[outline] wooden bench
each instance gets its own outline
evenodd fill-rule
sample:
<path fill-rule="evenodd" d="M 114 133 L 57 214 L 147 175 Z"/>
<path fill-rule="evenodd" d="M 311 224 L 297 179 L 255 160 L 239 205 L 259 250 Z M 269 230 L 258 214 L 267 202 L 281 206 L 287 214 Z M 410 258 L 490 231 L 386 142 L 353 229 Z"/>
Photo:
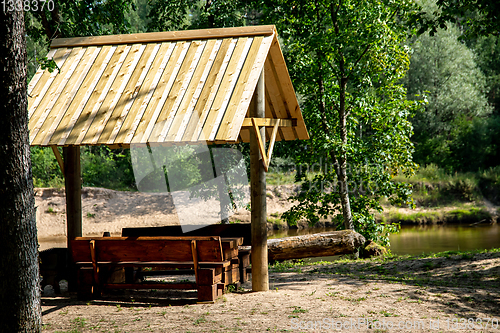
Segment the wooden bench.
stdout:
<path fill-rule="evenodd" d="M 196 289 L 198 293 L 198 301 L 213 301 L 220 296 L 228 283 L 224 272 L 234 265 L 230 260 L 225 260 L 220 236 L 198 237 L 77 237 L 71 241 L 72 259 L 78 268 L 78 295 L 80 299 L 99 298 L 103 290 L 110 289 Z M 110 271 L 117 268 L 138 268 L 150 267 L 173 271 L 183 270 L 195 275 L 195 282 L 170 283 L 160 282 L 141 282 L 127 281 L 119 283 L 115 283 L 108 281 Z"/>
<path fill-rule="evenodd" d="M 243 283 L 249 280 L 251 272 L 250 263 L 251 265 L 251 253 L 250 249 L 242 249 L 237 247 L 251 245 L 251 226 L 248 222 L 244 224 L 222 224 L 210 225 L 199 228 L 192 228 L 193 230 L 185 233 L 181 226 L 144 227 L 122 228 L 122 237 L 163 236 L 196 236 L 213 235 L 220 236 L 222 241 L 224 256 L 225 260 L 231 260 L 233 264 L 238 262 L 238 272 L 226 270 L 224 274 L 235 285 L 237 281 Z M 236 239 L 237 237 L 238 241 L 236 245 L 228 240 Z"/>

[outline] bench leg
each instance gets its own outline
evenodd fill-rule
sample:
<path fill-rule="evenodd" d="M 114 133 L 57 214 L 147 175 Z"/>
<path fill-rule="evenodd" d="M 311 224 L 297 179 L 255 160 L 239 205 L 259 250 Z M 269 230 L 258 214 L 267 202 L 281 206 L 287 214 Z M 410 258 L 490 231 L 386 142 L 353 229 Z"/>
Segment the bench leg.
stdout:
<path fill-rule="evenodd" d="M 218 288 L 217 284 L 212 284 L 214 285 L 204 285 L 198 286 L 198 301 L 204 302 L 207 301 L 214 301 L 217 299 L 218 295 Z"/>
<path fill-rule="evenodd" d="M 223 281 L 226 286 L 231 284 L 235 284 L 240 282 L 240 272 L 239 267 L 236 267 L 234 268 L 224 272 L 223 277 Z"/>
<path fill-rule="evenodd" d="M 93 267 L 82 267 L 78 269 L 77 280 L 77 296 L 79 300 L 90 300 L 95 299 L 93 281 Z"/>
<path fill-rule="evenodd" d="M 199 268 L 198 271 L 198 301 L 203 302 L 212 302 L 222 295 L 224 288 L 224 283 L 220 283 L 222 279 L 222 268 Z"/>
<path fill-rule="evenodd" d="M 245 283 L 249 278 L 249 273 L 251 272 L 250 265 L 250 250 L 244 250 L 239 252 L 238 256 L 239 260 L 240 281 L 241 283 Z"/>

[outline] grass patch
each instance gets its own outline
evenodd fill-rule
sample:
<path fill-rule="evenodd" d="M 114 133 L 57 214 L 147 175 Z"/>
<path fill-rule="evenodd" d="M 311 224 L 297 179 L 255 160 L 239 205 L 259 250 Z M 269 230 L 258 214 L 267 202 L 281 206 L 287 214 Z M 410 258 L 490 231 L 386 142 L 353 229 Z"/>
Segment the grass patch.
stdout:
<path fill-rule="evenodd" d="M 303 309 L 299 306 L 294 306 L 293 308 L 295 309 L 291 312 L 294 313 L 307 313 L 308 311 L 307 309 Z"/>
<path fill-rule="evenodd" d="M 205 323 L 207 321 L 205 317 L 204 316 L 200 316 L 202 317 L 196 319 L 193 323 L 195 325 L 197 325 L 195 326 L 202 324 L 200 323 Z"/>
<path fill-rule="evenodd" d="M 278 172 L 272 172 L 272 171 L 266 174 L 266 181 L 267 185 L 277 185 L 294 184 L 295 182 L 295 172 L 282 173 Z"/>
<path fill-rule="evenodd" d="M 273 228 L 273 229 L 278 230 L 285 229 L 283 228 L 287 225 L 286 221 L 285 221 L 278 217 L 268 217 L 267 220 L 267 222 L 271 224 Z"/>
<path fill-rule="evenodd" d="M 458 173 L 450 174 L 439 168 L 435 164 L 431 164 L 419 169 L 416 174 L 411 177 L 395 176 L 394 181 L 409 183 L 413 185 L 413 196 L 417 206 L 436 207 L 464 202 L 470 202 L 481 199 L 482 197 L 479 185 L 479 178 L 477 174 L 473 173 Z"/>
<path fill-rule="evenodd" d="M 301 267 L 307 265 L 303 260 L 286 260 L 284 261 L 280 261 L 269 265 L 269 270 L 273 272 L 302 272 Z"/>
<path fill-rule="evenodd" d="M 399 211 L 388 211 L 384 213 L 379 218 L 381 222 L 392 223 L 400 222 L 402 224 L 424 224 L 447 223 L 473 223 L 485 220 L 491 220 L 492 216 L 485 207 L 474 207 L 466 206 L 466 207 L 454 209 L 449 211 L 441 211 L 443 210 L 436 211 L 418 212 L 409 214 L 405 214 Z"/>
<path fill-rule="evenodd" d="M 275 186 L 280 185 L 286 185 L 295 184 L 295 179 L 296 171 L 288 171 L 280 172 L 278 168 L 278 170 L 273 170 L 271 167 L 270 170 L 266 175 L 266 184 Z M 309 172 L 306 177 L 311 182 L 318 173 L 319 172 Z"/>
<path fill-rule="evenodd" d="M 493 272 L 486 271 L 469 273 L 475 269 L 473 263 L 477 259 L 484 259 L 477 255 L 488 253 L 490 259 L 500 258 L 500 248 L 488 250 L 466 251 L 448 251 L 436 253 L 423 254 L 418 256 L 407 255 L 378 258 L 336 261 L 329 263 L 317 264 L 313 267 L 305 270 L 309 274 L 336 275 L 371 282 L 383 281 L 387 283 L 394 283 L 419 286 L 426 288 L 427 286 L 444 287 L 500 288 L 500 281 Z M 453 270 L 439 271 L 438 275 L 429 271 L 445 265 L 457 266 Z M 360 303 L 364 298 L 357 299 L 339 296 L 331 293 L 326 296 L 337 297 L 348 301 Z M 373 297 L 391 297 L 388 295 L 380 294 Z M 461 271 L 462 266 L 469 271 Z M 410 302 L 424 302 L 420 300 Z M 397 263 L 403 261 L 403 265 Z"/>

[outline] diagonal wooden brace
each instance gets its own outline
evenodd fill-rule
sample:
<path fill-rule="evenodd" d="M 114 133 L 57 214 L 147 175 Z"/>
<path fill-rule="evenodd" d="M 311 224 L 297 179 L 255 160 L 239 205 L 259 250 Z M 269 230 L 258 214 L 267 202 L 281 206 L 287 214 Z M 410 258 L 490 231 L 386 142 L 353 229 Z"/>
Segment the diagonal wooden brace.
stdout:
<path fill-rule="evenodd" d="M 198 272 L 199 265 L 198 262 L 198 258 L 197 245 L 196 240 L 192 240 L 191 243 L 191 247 L 193 262 L 194 269 L 195 275 L 195 279 L 197 284 L 199 283 Z"/>
<path fill-rule="evenodd" d="M 60 153 L 57 147 L 58 146 L 51 146 L 52 149 L 58 163 L 61 170 L 62 174 L 65 179 L 66 175 L 65 177 L 64 167 L 64 162 Z"/>
<path fill-rule="evenodd" d="M 281 119 L 276 119 L 271 136 L 267 154 L 265 150 L 265 142 L 262 138 L 260 132 L 259 127 L 257 123 L 258 118 L 251 118 L 253 128 L 258 142 L 259 150 L 261 154 L 264 168 L 267 173 L 268 170 L 273 150 L 278 129 L 280 125 Z"/>

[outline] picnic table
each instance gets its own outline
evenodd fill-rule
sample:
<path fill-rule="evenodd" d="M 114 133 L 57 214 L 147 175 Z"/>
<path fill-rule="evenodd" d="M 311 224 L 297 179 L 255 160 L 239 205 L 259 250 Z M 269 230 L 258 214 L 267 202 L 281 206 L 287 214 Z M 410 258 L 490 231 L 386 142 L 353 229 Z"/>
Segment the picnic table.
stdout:
<path fill-rule="evenodd" d="M 78 292 L 79 298 L 89 299 L 101 297 L 103 291 L 115 289 L 197 289 L 199 302 L 207 301 L 212 302 L 222 295 L 223 290 L 230 284 L 239 284 L 240 278 L 240 261 L 249 264 L 249 253 L 242 253 L 240 258 L 238 247 L 244 242 L 241 237 L 222 238 L 218 236 L 159 236 L 155 237 L 77 237 L 72 240 L 72 258 L 78 269 Z M 133 275 L 118 281 L 110 281 L 111 273 L 117 269 L 132 271 L 138 271 L 144 276 L 151 272 L 166 274 L 177 274 L 181 273 L 195 275 L 195 281 L 172 283 L 142 281 L 135 279 Z M 146 272 L 143 268 L 150 268 L 154 270 Z M 247 271 L 244 269 L 244 276 L 247 277 Z"/>

